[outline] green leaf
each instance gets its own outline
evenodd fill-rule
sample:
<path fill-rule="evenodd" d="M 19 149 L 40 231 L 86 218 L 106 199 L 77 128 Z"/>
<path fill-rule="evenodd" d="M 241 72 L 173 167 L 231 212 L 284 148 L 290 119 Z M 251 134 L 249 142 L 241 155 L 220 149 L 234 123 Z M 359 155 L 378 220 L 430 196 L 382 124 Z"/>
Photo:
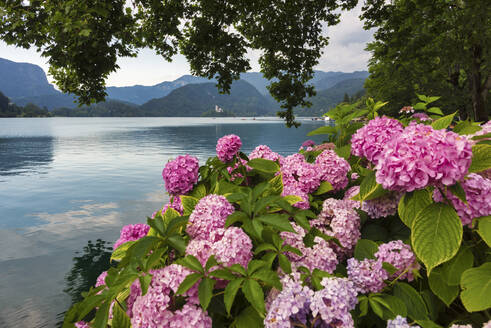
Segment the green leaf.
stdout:
<path fill-rule="evenodd" d="M 318 128 L 308 133 L 307 136 L 310 136 L 322 134 L 336 134 L 338 133 L 338 129 L 334 126 L 325 126 Z"/>
<path fill-rule="evenodd" d="M 325 181 L 322 181 L 319 187 L 315 192 L 314 195 L 320 195 L 330 191 L 334 189 L 333 188 L 332 186 L 329 182 Z"/>
<path fill-rule="evenodd" d="M 435 268 L 431 273 L 428 279 L 429 285 L 434 294 L 448 306 L 455 300 L 459 293 L 459 286 L 450 286 L 446 281 L 443 275 L 441 268 Z"/>
<path fill-rule="evenodd" d="M 209 273 L 210 276 L 215 277 L 221 279 L 229 280 L 233 280 L 237 277 L 229 271 L 225 269 L 218 269 Z"/>
<path fill-rule="evenodd" d="M 294 195 L 288 195 L 283 197 L 283 199 L 287 201 L 290 205 L 293 205 L 299 202 L 303 201 L 303 200 L 300 196 Z"/>
<path fill-rule="evenodd" d="M 283 191 L 283 183 L 282 179 L 283 175 L 282 174 L 278 174 L 280 175 L 277 175 L 268 182 L 274 194 L 276 194 L 280 195 Z"/>
<path fill-rule="evenodd" d="M 247 279 L 242 286 L 241 290 L 246 298 L 252 306 L 258 313 L 262 317 L 264 317 L 265 312 L 264 295 L 263 291 L 261 287 L 257 281 L 251 279 Z"/>
<path fill-rule="evenodd" d="M 226 221 L 225 226 L 227 228 L 237 222 L 245 222 L 246 220 L 250 220 L 249 216 L 245 213 L 241 211 L 236 211 L 234 212 L 228 216 Z"/>
<path fill-rule="evenodd" d="M 484 216 L 486 217 L 482 217 L 478 218 L 478 232 L 481 237 L 486 243 L 490 248 L 491 246 L 491 216 Z"/>
<path fill-rule="evenodd" d="M 204 184 L 202 183 L 200 183 L 196 185 L 189 195 L 199 200 L 200 199 L 206 196 L 206 188 Z"/>
<path fill-rule="evenodd" d="M 247 164 L 247 165 L 259 171 L 267 173 L 274 173 L 278 171 L 279 171 L 280 167 L 279 166 L 276 162 L 270 160 L 259 158 L 258 158 L 250 160 Z"/>
<path fill-rule="evenodd" d="M 266 214 L 255 218 L 253 221 L 258 220 L 266 224 L 268 224 L 280 230 L 280 231 L 284 231 L 295 232 L 289 221 L 289 216 L 285 214 L 280 214 L 274 213 L 272 214 Z"/>
<path fill-rule="evenodd" d="M 235 328 L 260 328 L 264 327 L 263 319 L 259 315 L 253 308 L 249 306 L 244 309 L 235 319 L 235 320 L 232 325 Z"/>
<path fill-rule="evenodd" d="M 197 258 L 192 255 L 188 255 L 185 257 L 177 260 L 176 262 L 181 265 L 190 269 L 201 273 L 204 274 L 204 270 L 201 264 Z"/>
<path fill-rule="evenodd" d="M 476 172 L 480 172 L 491 168 L 491 145 L 483 144 L 477 144 L 472 147 L 472 161 L 469 169 L 469 173 Z"/>
<path fill-rule="evenodd" d="M 420 103 L 416 103 L 413 107 L 414 110 L 426 110 L 426 104 L 424 103 L 418 102 Z"/>
<path fill-rule="evenodd" d="M 129 241 L 122 244 L 115 250 L 113 252 L 110 259 L 112 261 L 117 261 L 123 259 L 127 252 L 130 247 L 136 243 L 136 241 Z"/>
<path fill-rule="evenodd" d="M 360 185 L 359 200 L 363 201 L 370 200 L 377 198 L 387 193 L 388 191 L 383 189 L 383 187 L 379 184 L 376 181 L 375 171 L 371 171 L 366 177 L 364 177 Z"/>
<path fill-rule="evenodd" d="M 406 226 L 411 227 L 413 221 L 421 211 L 433 202 L 431 194 L 426 190 L 417 190 L 410 193 L 405 193 L 399 202 L 398 207 L 398 213 L 401 220 Z"/>
<path fill-rule="evenodd" d="M 205 269 L 206 271 L 211 270 L 209 269 L 215 266 L 218 265 L 217 259 L 216 261 L 214 254 L 213 256 L 213 253 L 208 259 L 206 263 L 205 264 Z"/>
<path fill-rule="evenodd" d="M 407 310 L 404 302 L 397 297 L 390 295 L 382 294 L 378 296 L 372 296 L 373 294 L 369 298 L 369 303 L 374 313 L 384 320 L 393 319 L 398 315 L 405 317 L 407 316 Z"/>
<path fill-rule="evenodd" d="M 444 278 L 449 285 L 454 286 L 459 286 L 463 272 L 470 268 L 472 268 L 474 260 L 474 256 L 472 252 L 469 248 L 465 247 L 461 247 L 457 255 L 447 262 L 442 265 L 442 273 Z"/>
<path fill-rule="evenodd" d="M 278 273 L 269 269 L 270 268 L 264 268 L 257 271 L 252 274 L 251 278 L 257 279 L 263 282 L 267 285 L 275 288 L 281 290 L 282 286 L 281 282 L 278 276 Z"/>
<path fill-rule="evenodd" d="M 119 304 L 115 304 L 113 307 L 113 315 L 112 324 L 111 326 L 115 328 L 131 328 L 131 324 L 130 319 L 126 313 L 121 308 Z"/>
<path fill-rule="evenodd" d="M 391 275 L 395 274 L 398 270 L 396 267 L 391 264 L 387 262 L 383 262 L 382 265 L 383 269 L 385 270 Z"/>
<path fill-rule="evenodd" d="M 278 254 L 278 258 L 279 264 L 281 268 L 284 272 L 288 274 L 292 272 L 291 265 L 291 263 L 287 257 L 283 254 Z"/>
<path fill-rule="evenodd" d="M 106 302 L 101 305 L 97 310 L 95 318 L 91 326 L 91 327 L 96 328 L 105 328 L 107 327 L 107 323 L 109 316 L 109 312 L 111 304 L 111 302 L 107 300 L 106 301 Z"/>
<path fill-rule="evenodd" d="M 441 328 L 443 327 L 439 325 L 430 320 L 416 320 L 415 323 L 419 325 L 422 328 Z"/>
<path fill-rule="evenodd" d="M 341 157 L 347 160 L 349 159 L 351 152 L 351 144 L 348 144 L 341 147 L 336 147 L 335 150 L 336 154 Z"/>
<path fill-rule="evenodd" d="M 461 279 L 461 285 L 462 289 L 461 298 L 463 304 L 467 311 L 473 312 L 486 310 L 491 307 L 491 262 L 487 262 L 479 267 L 469 269 L 464 272 Z"/>
<path fill-rule="evenodd" d="M 399 282 L 394 285 L 393 291 L 395 296 L 402 300 L 406 304 L 407 312 L 408 316 L 414 320 L 421 320 L 428 319 L 428 311 L 424 301 L 420 294 L 410 285 L 406 283 Z"/>
<path fill-rule="evenodd" d="M 456 182 L 456 183 L 448 188 L 452 194 L 459 198 L 460 200 L 466 204 L 467 204 L 466 195 L 465 191 L 462 186 L 459 182 Z"/>
<path fill-rule="evenodd" d="M 145 295 L 152 280 L 152 276 L 151 274 L 148 274 L 138 277 L 139 279 L 142 292 L 142 296 Z"/>
<path fill-rule="evenodd" d="M 463 232 L 462 224 L 455 210 L 451 206 L 441 203 L 433 203 L 422 210 L 414 220 L 412 224 L 411 240 L 415 254 L 425 265 L 427 269 L 428 276 L 434 267 L 451 259 L 457 252 L 461 244 Z"/>
<path fill-rule="evenodd" d="M 204 278 L 200 283 L 198 289 L 198 295 L 201 306 L 205 311 L 207 309 L 213 295 L 213 289 L 216 282 L 217 281 L 210 278 Z"/>
<path fill-rule="evenodd" d="M 268 243 L 265 243 L 258 245 L 255 250 L 255 254 L 259 254 L 261 252 L 269 250 L 272 251 L 276 251 L 276 249 L 274 245 Z"/>
<path fill-rule="evenodd" d="M 202 274 L 198 273 L 191 273 L 185 278 L 178 288 L 177 292 L 176 293 L 180 295 L 182 295 L 185 293 L 193 286 L 203 277 Z"/>
<path fill-rule="evenodd" d="M 184 240 L 181 236 L 177 235 L 172 235 L 174 236 L 170 236 L 167 240 L 167 243 L 172 247 L 177 250 L 180 254 L 185 254 L 186 244 Z"/>
<path fill-rule="evenodd" d="M 453 120 L 453 119 L 457 112 L 454 113 L 443 117 L 442 117 L 434 121 L 431 125 L 435 130 L 445 129 L 449 127 Z"/>
<path fill-rule="evenodd" d="M 378 250 L 378 246 L 374 241 L 366 239 L 359 239 L 355 247 L 354 254 L 354 256 L 356 259 L 361 261 L 365 259 L 375 259 L 374 253 L 375 254 Z"/>
<path fill-rule="evenodd" d="M 244 278 L 237 278 L 237 279 L 230 281 L 227 285 L 224 291 L 224 302 L 227 313 L 230 314 L 230 311 L 234 301 L 236 295 L 241 285 L 244 280 Z"/>
<path fill-rule="evenodd" d="M 437 107 L 432 107 L 428 109 L 427 108 L 427 112 L 435 114 L 442 116 L 445 114 L 441 111 L 441 109 Z"/>
<path fill-rule="evenodd" d="M 470 139 L 475 140 L 490 139 L 491 137 L 491 132 L 489 133 L 484 134 L 480 135 L 474 136 Z"/>
<path fill-rule="evenodd" d="M 470 122 L 466 120 L 467 121 L 461 121 L 456 124 L 453 130 L 453 132 L 457 133 L 460 135 L 464 135 L 473 134 L 483 129 L 475 123 Z"/>
<path fill-rule="evenodd" d="M 181 200 L 183 208 L 183 215 L 190 215 L 193 211 L 195 207 L 199 201 L 200 200 L 196 198 L 191 196 L 186 196 L 182 195 L 180 196 L 179 196 Z"/>
<path fill-rule="evenodd" d="M 239 264 L 234 264 L 230 266 L 229 269 L 244 276 L 248 275 L 247 274 L 245 269 Z"/>

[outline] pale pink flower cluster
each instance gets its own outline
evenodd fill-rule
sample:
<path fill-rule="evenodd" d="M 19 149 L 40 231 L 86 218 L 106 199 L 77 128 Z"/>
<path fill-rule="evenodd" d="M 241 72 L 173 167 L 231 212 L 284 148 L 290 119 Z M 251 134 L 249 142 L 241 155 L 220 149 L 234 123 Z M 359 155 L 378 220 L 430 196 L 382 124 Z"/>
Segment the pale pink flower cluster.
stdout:
<path fill-rule="evenodd" d="M 361 261 L 351 257 L 347 262 L 347 266 L 348 278 L 353 282 L 359 293 L 376 293 L 381 291 L 386 286 L 385 282 L 388 278 L 388 273 L 382 266 L 382 262 L 372 259 L 365 259 Z"/>
<path fill-rule="evenodd" d="M 375 199 L 361 202 L 352 200 L 353 208 L 360 208 L 367 213 L 369 217 L 374 219 L 381 218 L 393 215 L 397 213 L 398 204 L 403 194 L 399 192 L 390 192 Z M 353 186 L 345 192 L 344 200 L 351 200 L 351 198 L 358 194 L 360 187 L 358 186 Z"/>
<path fill-rule="evenodd" d="M 395 319 L 389 320 L 387 322 L 387 328 L 421 328 L 420 326 L 416 325 L 409 325 L 406 318 L 403 317 L 399 315 L 397 315 Z"/>
<path fill-rule="evenodd" d="M 114 247 L 114 249 L 116 249 L 121 245 L 129 241 L 135 241 L 140 239 L 141 238 L 146 236 L 150 228 L 148 225 L 141 223 L 137 223 L 139 224 L 130 224 L 123 227 L 121 231 L 119 239 L 115 242 Z"/>
<path fill-rule="evenodd" d="M 199 163 L 197 158 L 189 155 L 182 155 L 167 163 L 164 168 L 162 174 L 166 190 L 172 195 L 182 195 L 192 190 L 194 185 L 198 180 Z"/>
<path fill-rule="evenodd" d="M 402 280 L 406 279 L 411 282 L 414 279 L 413 270 L 418 270 L 420 267 L 419 263 L 416 261 L 416 257 L 412 250 L 410 246 L 404 243 L 400 240 L 390 241 L 390 242 L 379 245 L 378 251 L 374 254 L 378 261 L 382 262 L 386 262 L 390 264 L 398 270 L 388 278 L 390 279 L 394 279 L 398 277 Z M 401 274 L 405 271 L 408 271 L 403 274 Z"/>
<path fill-rule="evenodd" d="M 260 158 L 274 161 L 278 161 L 282 156 L 277 153 L 272 151 L 268 146 L 264 145 L 259 145 L 250 153 L 248 157 L 249 159 L 253 159 Z"/>
<path fill-rule="evenodd" d="M 410 192 L 417 189 L 422 189 L 429 185 L 438 186 L 444 185 L 449 186 L 462 179 L 466 175 L 471 162 L 472 153 L 470 144 L 467 139 L 462 137 L 455 133 L 444 130 L 434 130 L 431 126 L 412 123 L 401 133 L 388 142 L 382 155 L 379 159 L 376 168 L 376 179 L 385 189 Z"/>
<path fill-rule="evenodd" d="M 217 156 L 222 162 L 226 163 L 231 161 L 241 148 L 242 144 L 240 137 L 234 134 L 230 134 L 223 137 L 219 139 L 216 146 L 216 150 Z"/>
<path fill-rule="evenodd" d="M 333 187 L 334 190 L 338 190 L 342 189 L 346 187 L 348 183 L 348 179 L 347 175 L 351 168 L 348 162 L 343 158 L 339 156 L 332 150 L 325 150 L 320 154 L 318 155 L 315 161 L 315 165 L 317 170 L 321 173 L 320 180 L 329 182 Z"/>
<path fill-rule="evenodd" d="M 378 117 L 370 121 L 366 125 L 359 129 L 357 131 L 351 138 L 351 153 L 354 155 L 367 158 L 372 163 L 377 164 L 379 159 L 383 156 L 383 151 L 388 142 L 401 133 L 404 129 L 402 125 L 399 121 L 384 116 L 382 117 Z"/>
<path fill-rule="evenodd" d="M 138 296 L 135 301 L 132 308 L 133 316 L 131 320 L 132 327 L 137 328 L 184 327 L 212 328 L 212 319 L 200 308 L 197 293 L 196 285 L 186 292 L 187 301 L 182 308 L 175 309 L 175 294 L 179 286 L 191 271 L 177 264 L 172 265 L 156 270 L 150 272 L 153 276 L 147 292 L 144 296 Z"/>
<path fill-rule="evenodd" d="M 104 271 L 97 277 L 95 287 L 97 287 L 102 286 L 106 284 L 105 281 L 106 278 L 108 273 L 107 271 Z"/>
<path fill-rule="evenodd" d="M 268 308 L 268 312 L 264 321 L 265 328 L 289 328 L 295 326 L 306 326 L 310 327 L 315 321 L 315 327 L 354 327 L 354 323 L 350 311 L 354 309 L 357 303 L 357 294 L 353 284 L 348 279 L 335 277 L 329 278 L 325 278 L 320 282 L 324 288 L 315 292 L 307 286 L 303 286 L 300 280 L 300 276 L 296 271 L 290 275 L 286 275 L 282 280 L 283 289 L 280 293 L 275 293 L 274 298 Z"/>
<path fill-rule="evenodd" d="M 301 198 L 301 201 L 296 202 L 293 206 L 302 209 L 309 209 L 310 207 L 309 198 L 307 193 L 302 190 L 300 186 L 296 183 L 288 183 L 290 184 L 285 184 L 283 187 L 282 196 L 286 196 L 291 195 L 297 196 Z"/>
<path fill-rule="evenodd" d="M 90 328 L 89 324 L 87 322 L 83 321 L 78 321 L 80 322 L 75 323 L 75 327 L 78 328 Z"/>
<path fill-rule="evenodd" d="M 208 239 L 212 231 L 219 228 L 224 228 L 227 217 L 234 212 L 234 208 L 223 195 L 210 194 L 202 198 L 201 198 L 190 216 L 186 231 L 192 238 L 201 239 Z"/>
<path fill-rule="evenodd" d="M 411 117 L 420 121 L 422 121 L 421 122 L 430 120 L 431 122 L 431 118 L 425 113 L 420 112 L 412 115 Z"/>
<path fill-rule="evenodd" d="M 453 206 L 456 210 L 461 220 L 463 225 L 471 226 L 474 218 L 491 215 L 491 180 L 474 173 L 471 173 L 460 183 L 465 192 L 467 204 L 465 203 L 448 190 L 446 195 L 449 200 L 451 200 Z M 436 188 L 433 195 L 435 201 L 440 202 L 444 201 L 440 191 Z"/>
<path fill-rule="evenodd" d="M 399 113 L 406 113 L 404 114 L 414 113 L 414 108 L 411 106 L 405 106 L 400 109 Z"/>
<path fill-rule="evenodd" d="M 357 242 L 361 237 L 360 228 L 360 220 L 359 216 L 353 207 L 353 201 L 340 200 L 332 198 L 329 198 L 324 201 L 322 210 L 317 219 L 311 221 L 311 224 L 327 235 L 337 238 L 342 246 L 341 248 L 337 245 L 333 243 L 333 247 L 339 258 L 352 254 L 352 253 Z"/>
<path fill-rule="evenodd" d="M 283 185 L 297 185 L 304 193 L 310 193 L 316 190 L 320 184 L 320 173 L 316 165 L 307 162 L 302 154 L 296 153 L 280 160 L 281 167 L 281 171 L 283 175 Z"/>
<path fill-rule="evenodd" d="M 308 140 L 304 141 L 299 149 L 299 151 L 306 149 L 310 149 L 306 151 L 308 151 L 312 150 L 312 147 L 315 146 L 315 142 L 312 140 Z"/>

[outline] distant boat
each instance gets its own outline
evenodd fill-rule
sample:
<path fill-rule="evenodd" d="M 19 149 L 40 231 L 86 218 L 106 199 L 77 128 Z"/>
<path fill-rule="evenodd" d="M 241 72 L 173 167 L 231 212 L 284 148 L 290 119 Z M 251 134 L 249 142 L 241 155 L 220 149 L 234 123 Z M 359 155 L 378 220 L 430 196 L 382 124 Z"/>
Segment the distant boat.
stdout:
<path fill-rule="evenodd" d="M 330 118 L 326 116 L 325 118 L 324 116 L 324 121 L 328 122 L 332 120 Z"/>

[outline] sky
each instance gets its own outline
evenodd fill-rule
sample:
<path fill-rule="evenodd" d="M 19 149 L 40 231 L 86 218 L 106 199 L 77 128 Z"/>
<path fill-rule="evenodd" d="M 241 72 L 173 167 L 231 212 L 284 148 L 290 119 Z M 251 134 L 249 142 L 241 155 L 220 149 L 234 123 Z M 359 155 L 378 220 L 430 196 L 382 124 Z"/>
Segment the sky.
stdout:
<path fill-rule="evenodd" d="M 367 43 L 373 39 L 373 31 L 364 31 L 362 22 L 358 18 L 361 11 L 361 4 L 352 10 L 343 12 L 341 16 L 341 22 L 337 25 L 324 30 L 329 38 L 329 44 L 326 48 L 315 69 L 325 71 L 333 71 L 352 72 L 358 70 L 366 70 L 368 61 L 370 57 L 370 53 L 364 50 Z M 164 81 L 171 81 L 190 73 L 189 66 L 184 56 L 176 55 L 170 63 L 154 53 L 151 49 L 141 49 L 137 58 L 117 58 L 120 69 L 109 76 L 107 82 L 107 86 L 153 85 Z M 0 57 L 18 62 L 27 62 L 41 66 L 46 73 L 48 69 L 47 60 L 33 49 L 24 49 L 6 45 L 4 42 L 0 41 Z M 258 59 L 261 53 L 257 51 L 251 51 L 247 54 L 251 62 L 252 71 L 259 71 Z"/>

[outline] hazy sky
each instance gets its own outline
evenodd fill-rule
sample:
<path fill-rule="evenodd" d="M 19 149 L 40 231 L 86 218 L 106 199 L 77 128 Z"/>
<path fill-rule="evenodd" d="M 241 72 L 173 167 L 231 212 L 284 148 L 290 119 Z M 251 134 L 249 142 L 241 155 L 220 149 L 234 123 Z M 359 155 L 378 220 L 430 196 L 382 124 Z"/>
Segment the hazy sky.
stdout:
<path fill-rule="evenodd" d="M 326 71 L 336 71 L 351 72 L 357 70 L 366 70 L 370 54 L 364 50 L 367 42 L 372 40 L 372 32 L 363 30 L 362 23 L 358 18 L 361 5 L 353 10 L 343 13 L 339 24 L 325 31 L 330 38 L 330 42 L 323 55 L 316 69 Z M 185 74 L 189 74 L 189 66 L 184 56 L 180 55 L 175 56 L 173 62 L 169 63 L 149 49 L 142 49 L 137 58 L 118 58 L 120 69 L 110 75 L 107 82 L 107 86 L 123 86 L 139 84 L 144 85 L 153 85 L 165 81 L 171 81 Z M 27 50 L 7 45 L 0 40 L 0 57 L 19 62 L 27 62 L 39 65 L 47 72 L 48 66 L 45 59 L 40 56 L 34 49 Z M 248 54 L 251 61 L 252 71 L 259 71 L 257 60 L 260 53 L 255 51 Z"/>

